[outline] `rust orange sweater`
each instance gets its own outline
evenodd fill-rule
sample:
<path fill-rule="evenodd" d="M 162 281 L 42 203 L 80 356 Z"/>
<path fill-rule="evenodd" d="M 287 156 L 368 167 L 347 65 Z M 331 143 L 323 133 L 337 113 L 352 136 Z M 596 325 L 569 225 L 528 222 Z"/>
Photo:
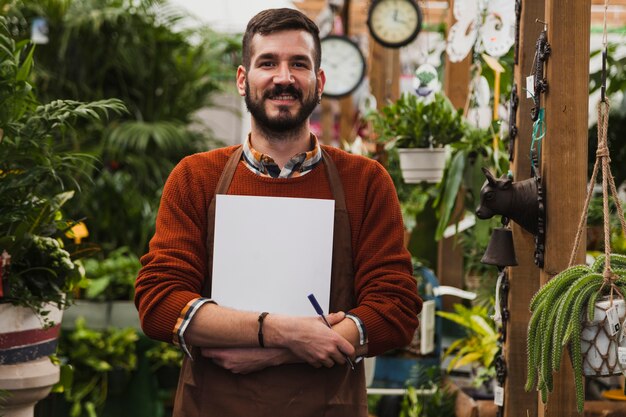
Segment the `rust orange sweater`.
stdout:
<path fill-rule="evenodd" d="M 421 301 L 418 297 L 409 254 L 403 246 L 403 226 L 398 200 L 391 179 L 381 165 L 368 158 L 352 155 L 332 147 L 324 147 L 337 166 L 346 195 L 346 203 L 351 225 L 355 292 L 358 305 L 351 311 L 363 321 L 369 340 L 369 355 L 375 355 L 409 343 L 418 324 L 417 315 L 421 308 Z M 158 214 L 155 234 L 150 243 L 149 252 L 141 259 L 143 266 L 137 278 L 135 299 L 144 332 L 151 338 L 172 342 L 172 331 L 182 310 L 189 301 L 198 297 L 204 278 L 208 273 L 206 263 L 206 243 L 207 211 L 223 167 L 235 147 L 228 147 L 190 156 L 182 160 L 171 173 L 165 185 Z M 240 162 L 229 190 L 229 194 L 333 199 L 324 165 L 320 164 L 305 176 L 286 179 L 264 178 L 253 173 Z"/>

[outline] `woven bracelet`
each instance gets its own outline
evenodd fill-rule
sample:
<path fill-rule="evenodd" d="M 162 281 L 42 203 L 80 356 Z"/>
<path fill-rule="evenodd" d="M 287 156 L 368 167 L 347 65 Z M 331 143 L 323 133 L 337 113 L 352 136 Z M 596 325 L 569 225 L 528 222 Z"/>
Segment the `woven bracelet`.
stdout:
<path fill-rule="evenodd" d="M 258 340 L 259 344 L 261 347 L 265 347 L 264 343 L 263 330 L 263 324 L 265 317 L 270 313 L 266 312 L 262 312 L 259 316 L 258 319 L 259 325 L 258 336 Z"/>

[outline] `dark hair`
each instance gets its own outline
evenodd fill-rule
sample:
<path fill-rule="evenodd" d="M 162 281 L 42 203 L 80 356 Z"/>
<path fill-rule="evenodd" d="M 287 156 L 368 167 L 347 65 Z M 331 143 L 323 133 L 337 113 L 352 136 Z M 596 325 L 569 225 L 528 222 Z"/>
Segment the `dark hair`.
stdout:
<path fill-rule="evenodd" d="M 242 47 L 242 57 L 244 68 L 249 69 L 251 62 L 251 41 L 255 34 L 266 35 L 276 32 L 287 30 L 304 30 L 312 35 L 314 42 L 314 65 L 316 70 L 320 68 L 321 62 L 321 48 L 319 36 L 319 29 L 315 23 L 300 11 L 288 8 L 280 8 L 276 9 L 268 9 L 260 12 L 249 21 L 243 38 Z"/>

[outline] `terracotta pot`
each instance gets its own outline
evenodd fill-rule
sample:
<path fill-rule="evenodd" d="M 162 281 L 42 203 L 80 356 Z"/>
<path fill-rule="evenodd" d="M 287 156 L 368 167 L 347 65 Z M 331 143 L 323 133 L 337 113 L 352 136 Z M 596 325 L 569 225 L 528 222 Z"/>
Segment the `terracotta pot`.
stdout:
<path fill-rule="evenodd" d="M 414 183 L 419 183 L 423 181 L 431 183 L 436 183 L 441 180 L 445 166 L 446 158 L 446 150 L 443 148 L 398 148 L 400 166 L 404 181 L 409 184 Z"/>
<path fill-rule="evenodd" d="M 0 304 L 0 363 L 0 390 L 8 391 L 7 397 L 3 399 L 0 409 L 0 413 L 5 417 L 32 417 L 34 413 L 34 407 L 36 403 L 48 395 L 52 387 L 59 379 L 59 367 L 51 362 L 48 356 L 56 352 L 58 334 L 63 311 L 53 305 L 49 305 L 50 314 L 46 317 L 55 325 L 42 329 L 43 324 L 41 318 L 28 308 L 14 306 L 9 304 Z"/>

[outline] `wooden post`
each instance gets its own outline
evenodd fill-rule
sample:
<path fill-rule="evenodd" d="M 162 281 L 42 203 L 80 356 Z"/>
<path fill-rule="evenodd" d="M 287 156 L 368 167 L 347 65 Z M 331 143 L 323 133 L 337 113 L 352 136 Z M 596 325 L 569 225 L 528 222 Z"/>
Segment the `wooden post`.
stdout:
<path fill-rule="evenodd" d="M 450 100 L 456 109 L 464 109 L 469 94 L 470 74 L 470 70 L 472 59 L 472 54 L 471 50 L 467 57 L 463 60 L 456 63 L 450 62 L 446 53 L 446 58 L 444 66 L 444 76 L 443 85 L 445 94 Z M 437 275 L 441 285 L 448 285 L 460 288 L 463 288 L 463 253 L 461 249 L 455 241 L 455 237 L 441 239 L 438 244 Z M 454 0 L 450 0 L 449 5 L 447 19 L 447 27 L 449 28 L 454 24 L 456 20 L 453 15 L 453 8 Z M 443 311 L 451 311 L 452 305 L 459 300 L 447 296 L 443 301 Z"/>
<path fill-rule="evenodd" d="M 457 109 L 464 109 L 469 94 L 470 78 L 470 71 L 472 60 L 472 51 L 470 51 L 467 57 L 461 61 L 454 63 L 449 60 L 446 53 L 444 68 L 444 93 L 450 100 Z M 450 0 L 448 9 L 447 24 L 448 30 L 456 22 L 453 13 L 454 0 Z"/>
<path fill-rule="evenodd" d="M 528 321 L 530 317 L 529 306 L 530 300 L 539 287 L 540 271 L 534 262 L 534 236 L 516 224 L 512 223 L 514 243 L 518 265 L 509 269 L 510 286 L 508 303 L 510 311 L 510 317 L 507 328 L 507 339 L 504 347 L 507 372 L 504 401 L 504 417 L 521 417 L 537 415 L 537 391 L 526 392 L 524 386 L 526 379 L 527 349 L 526 345 Z M 518 62 L 514 70 L 514 78 L 518 96 L 517 125 L 518 131 L 513 152 L 514 158 L 511 168 L 513 172 L 515 181 L 521 181 L 530 177 L 530 161 L 529 154 L 533 124 L 530 115 L 532 100 L 526 98 L 525 85 L 526 78 L 531 72 L 535 50 L 535 42 L 542 28 L 534 20 L 538 18 L 543 20 L 545 0 L 523 0 L 520 18 L 518 57 Z"/>
<path fill-rule="evenodd" d="M 546 65 L 546 78 L 548 82 L 548 90 L 545 99 L 546 134 L 542 144 L 542 165 L 541 170 L 546 193 L 546 242 L 545 265 L 541 273 L 542 285 L 567 266 L 586 194 L 587 174 L 588 102 L 588 88 L 591 1 L 587 0 L 546 0 L 545 11 L 549 41 L 552 51 Z M 554 389 L 545 408 L 539 407 L 539 416 L 577 416 L 573 375 L 569 357 L 563 357 L 561 371 L 554 375 Z M 576 258 L 579 263 L 584 263 L 585 244 L 584 239 Z"/>
<path fill-rule="evenodd" d="M 400 72 L 400 59 L 399 50 L 387 48 L 379 44 L 370 36 L 369 41 L 370 45 L 369 58 L 369 80 L 372 93 L 377 100 L 377 104 L 379 109 L 391 102 L 395 101 L 399 98 L 400 92 L 399 84 Z"/>

